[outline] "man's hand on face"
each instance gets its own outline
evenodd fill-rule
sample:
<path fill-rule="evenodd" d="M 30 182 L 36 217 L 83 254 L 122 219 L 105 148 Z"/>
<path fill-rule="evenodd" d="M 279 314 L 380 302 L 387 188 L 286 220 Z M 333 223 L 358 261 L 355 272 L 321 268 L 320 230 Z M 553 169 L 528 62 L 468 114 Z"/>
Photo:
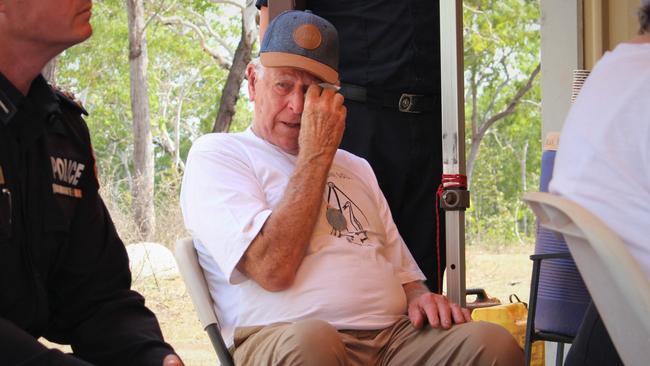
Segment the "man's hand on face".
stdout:
<path fill-rule="evenodd" d="M 163 366 L 184 366 L 183 362 L 180 359 L 177 355 L 171 354 L 165 357 L 163 361 Z"/>
<path fill-rule="evenodd" d="M 458 305 L 450 302 L 445 296 L 429 292 L 419 296 L 409 303 L 408 311 L 408 315 L 414 327 L 420 330 L 427 321 L 433 328 L 441 327 L 445 329 L 451 328 L 452 324 L 459 324 L 471 321 L 471 316 L 468 309 L 462 308 Z"/>
<path fill-rule="evenodd" d="M 347 110 L 343 105 L 344 97 L 334 89 L 328 88 L 323 88 L 315 84 L 309 86 L 305 98 L 305 102 L 301 120 L 301 124 L 299 138 L 300 154 L 318 154 L 325 153 L 333 157 L 340 143 L 345 126 L 345 121 Z"/>

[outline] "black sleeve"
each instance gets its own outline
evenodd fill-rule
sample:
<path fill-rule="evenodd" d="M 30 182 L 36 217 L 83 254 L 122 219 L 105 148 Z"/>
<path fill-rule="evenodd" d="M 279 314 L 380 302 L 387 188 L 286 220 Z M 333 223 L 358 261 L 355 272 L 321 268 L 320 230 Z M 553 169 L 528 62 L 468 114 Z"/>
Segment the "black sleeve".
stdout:
<path fill-rule="evenodd" d="M 107 210 L 97 191 L 96 177 L 92 168 L 95 159 L 89 157 L 91 164 L 83 178 L 83 196 L 79 203 L 68 234 L 69 242 L 61 267 L 53 280 L 59 294 L 53 299 L 52 310 L 53 325 L 46 334 L 47 339 L 60 340 L 71 345 L 76 356 L 97 365 L 142 365 L 161 366 L 165 356 L 174 353 L 172 348 L 164 342 L 158 322 L 154 314 L 145 306 L 143 297 L 131 289 L 131 275 L 125 248 L 117 233 Z"/>
<path fill-rule="evenodd" d="M 73 356 L 67 355 L 56 349 L 49 349 L 35 339 L 34 337 L 4 318 L 0 318 L 0 353 L 3 365 L 36 366 L 44 365 L 59 366 L 92 366 L 92 365 Z"/>

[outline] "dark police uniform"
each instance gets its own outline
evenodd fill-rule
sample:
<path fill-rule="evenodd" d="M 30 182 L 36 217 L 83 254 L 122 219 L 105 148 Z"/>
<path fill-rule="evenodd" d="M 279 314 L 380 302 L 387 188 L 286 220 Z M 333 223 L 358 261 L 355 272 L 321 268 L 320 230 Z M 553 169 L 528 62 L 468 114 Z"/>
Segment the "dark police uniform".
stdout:
<path fill-rule="evenodd" d="M 442 169 L 440 75 L 439 0 L 306 0 L 306 8 L 328 20 L 337 28 L 340 40 L 340 77 L 342 84 L 341 93 L 346 97 L 347 120 L 341 148 L 367 159 L 373 168 L 399 230 L 416 261 L 428 279 L 427 284 L 431 290 L 438 291 L 436 244 L 436 220 L 435 193 L 441 179 Z M 445 268 L 444 214 L 441 214 L 441 272 Z M 257 0 L 257 7 L 267 6 L 267 0 Z"/>
<path fill-rule="evenodd" d="M 130 289 L 131 279 L 126 252 L 99 194 L 94 160 L 87 127 L 81 115 L 85 110 L 63 94 L 52 90 L 41 75 L 34 81 L 27 96 L 23 95 L 0 73 L 0 365 L 162 365 L 163 358 L 174 351 L 163 340 L 156 317 L 144 305 L 144 298 Z M 47 349 L 35 340 L 42 336 L 59 344 L 71 344 L 75 356 Z"/>

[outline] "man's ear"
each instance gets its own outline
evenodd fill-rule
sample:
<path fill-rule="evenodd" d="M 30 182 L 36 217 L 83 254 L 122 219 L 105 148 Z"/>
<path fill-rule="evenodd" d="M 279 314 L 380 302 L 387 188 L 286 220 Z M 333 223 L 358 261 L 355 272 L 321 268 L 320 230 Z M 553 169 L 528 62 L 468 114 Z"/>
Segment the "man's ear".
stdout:
<path fill-rule="evenodd" d="M 247 64 L 246 73 L 248 84 L 249 99 L 251 102 L 255 101 L 255 96 L 257 77 L 255 69 L 255 66 L 251 63 Z"/>

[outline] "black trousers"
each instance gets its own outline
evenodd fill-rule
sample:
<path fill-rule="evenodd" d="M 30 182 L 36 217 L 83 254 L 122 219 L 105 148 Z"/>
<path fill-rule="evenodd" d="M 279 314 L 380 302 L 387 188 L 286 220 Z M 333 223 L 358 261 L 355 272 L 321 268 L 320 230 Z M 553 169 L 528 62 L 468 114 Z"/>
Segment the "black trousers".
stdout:
<path fill-rule="evenodd" d="M 438 283 L 438 265 L 436 245 L 436 218 L 435 193 L 440 182 L 442 171 L 442 148 L 440 112 L 429 112 L 417 114 L 400 112 L 395 108 L 389 108 L 371 103 L 364 103 L 346 100 L 345 104 L 348 109 L 346 127 L 341 148 L 368 160 L 376 175 L 380 186 L 389 204 L 393 218 L 405 242 L 417 263 L 427 278 L 427 285 L 432 291 L 439 292 Z M 444 220 L 444 212 L 440 212 L 440 223 L 440 274 L 445 269 Z"/>
<path fill-rule="evenodd" d="M 565 364 L 567 366 L 575 366 L 579 365 L 592 366 L 611 366 L 624 365 L 618 354 L 603 323 L 598 311 L 592 301 L 589 306 L 576 336 L 568 354 Z"/>

